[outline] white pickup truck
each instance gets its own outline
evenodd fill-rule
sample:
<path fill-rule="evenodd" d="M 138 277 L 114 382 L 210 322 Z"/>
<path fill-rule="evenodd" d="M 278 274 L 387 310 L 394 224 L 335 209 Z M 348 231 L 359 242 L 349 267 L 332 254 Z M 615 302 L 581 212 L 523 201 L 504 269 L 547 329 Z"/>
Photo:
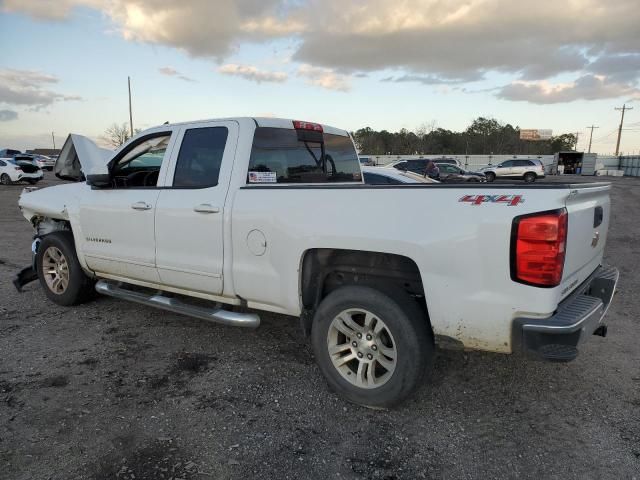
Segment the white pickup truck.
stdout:
<path fill-rule="evenodd" d="M 545 359 L 570 360 L 576 357 L 578 344 L 594 333 L 604 336 L 607 328 L 602 321 L 615 289 L 618 270 L 601 265 L 610 217 L 609 185 L 601 183 L 586 184 L 450 185 L 444 184 L 364 185 L 354 144 L 346 131 L 314 123 L 269 118 L 232 118 L 158 126 L 138 135 L 114 152 L 103 150 L 82 136 L 70 135 L 54 168 L 57 176 L 74 182 L 22 193 L 19 208 L 35 228 L 34 263 L 15 278 L 16 287 L 38 278 L 48 298 L 61 305 L 71 305 L 88 300 L 93 291 L 228 325 L 258 327 L 261 318 L 249 309 L 300 317 L 305 332 L 310 334 L 318 365 L 332 388 L 347 400 L 371 407 L 389 407 L 408 397 L 432 362 L 435 345 L 505 353 L 526 352 Z"/>

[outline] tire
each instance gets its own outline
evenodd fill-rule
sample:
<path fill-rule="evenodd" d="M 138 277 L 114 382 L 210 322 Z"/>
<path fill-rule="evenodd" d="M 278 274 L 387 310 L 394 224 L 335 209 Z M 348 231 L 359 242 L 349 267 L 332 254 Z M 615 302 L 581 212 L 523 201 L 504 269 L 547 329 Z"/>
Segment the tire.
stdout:
<path fill-rule="evenodd" d="M 5 173 L 0 176 L 0 183 L 4 185 L 10 185 L 13 183 L 11 179 L 8 174 Z"/>
<path fill-rule="evenodd" d="M 40 180 L 36 179 L 28 179 L 27 182 L 32 185 L 34 185 Z"/>
<path fill-rule="evenodd" d="M 536 178 L 536 174 L 532 172 L 526 172 L 523 178 L 526 184 L 527 183 L 531 183 L 535 182 Z"/>
<path fill-rule="evenodd" d="M 94 281 L 85 274 L 79 263 L 76 252 L 72 233 L 68 231 L 58 231 L 45 236 L 40 243 L 36 257 L 36 265 L 39 281 L 49 299 L 58 305 L 67 306 L 76 305 L 87 301 L 94 297 Z"/>
<path fill-rule="evenodd" d="M 487 182 L 494 182 L 496 178 L 496 177 L 495 173 L 491 172 L 487 172 L 486 174 L 486 178 Z"/>
<path fill-rule="evenodd" d="M 372 408 L 387 408 L 395 406 L 404 400 L 419 386 L 432 362 L 434 351 L 433 337 L 425 314 L 414 299 L 404 292 L 391 286 L 375 288 L 360 286 L 344 286 L 332 292 L 322 300 L 314 316 L 311 335 L 316 361 L 331 388 L 341 397 L 356 404 Z M 346 324 L 357 325 L 357 329 L 351 328 Z M 366 328 L 366 320 L 372 328 Z M 328 350 L 335 346 L 333 354 Z"/>

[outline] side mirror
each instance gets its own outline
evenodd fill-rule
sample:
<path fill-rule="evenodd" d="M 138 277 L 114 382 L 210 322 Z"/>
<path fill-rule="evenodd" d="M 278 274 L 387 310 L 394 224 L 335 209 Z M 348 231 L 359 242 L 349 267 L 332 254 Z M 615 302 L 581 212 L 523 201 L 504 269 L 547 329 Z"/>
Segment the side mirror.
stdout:
<path fill-rule="evenodd" d="M 500 164 L 495 168 L 503 168 L 505 167 L 501 164 Z"/>
<path fill-rule="evenodd" d="M 86 175 L 86 184 L 96 188 L 107 188 L 111 186 L 111 176 L 108 174 L 95 174 L 93 175 Z"/>

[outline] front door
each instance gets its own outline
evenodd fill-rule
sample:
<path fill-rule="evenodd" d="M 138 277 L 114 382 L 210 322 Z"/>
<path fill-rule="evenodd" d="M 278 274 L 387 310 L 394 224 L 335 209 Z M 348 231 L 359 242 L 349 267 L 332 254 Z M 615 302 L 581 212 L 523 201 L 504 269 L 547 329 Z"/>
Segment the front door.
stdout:
<path fill-rule="evenodd" d="M 513 161 L 506 161 L 504 162 L 498 166 L 497 172 L 498 176 L 505 177 L 511 176 L 512 174 Z"/>
<path fill-rule="evenodd" d="M 86 192 L 81 200 L 79 213 L 82 238 L 82 250 L 89 268 L 100 273 L 158 284 L 159 278 L 155 265 L 155 240 L 154 235 L 155 209 L 160 191 L 157 187 L 159 178 L 165 173 L 171 149 L 177 128 L 168 128 L 133 141 L 115 157 L 110 188 L 93 189 Z"/>
<path fill-rule="evenodd" d="M 238 137 L 238 123 L 233 121 L 216 121 L 190 125 L 181 129 L 172 165 L 166 180 L 166 185 L 159 195 L 156 212 L 156 262 L 162 283 L 173 287 L 210 294 L 221 294 L 223 289 L 223 258 L 224 210 Z"/>

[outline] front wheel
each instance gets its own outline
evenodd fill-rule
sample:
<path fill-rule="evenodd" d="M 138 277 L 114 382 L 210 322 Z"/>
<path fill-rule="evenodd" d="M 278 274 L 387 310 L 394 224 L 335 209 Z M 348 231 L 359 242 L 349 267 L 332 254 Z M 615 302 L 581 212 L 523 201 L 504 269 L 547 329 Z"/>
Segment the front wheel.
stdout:
<path fill-rule="evenodd" d="M 525 172 L 524 179 L 525 183 L 531 183 L 535 181 L 536 179 L 536 174 L 532 172 L 527 172 L 526 174 Z"/>
<path fill-rule="evenodd" d="M 491 172 L 487 172 L 489 173 L 486 173 L 486 178 L 487 182 L 491 182 L 495 181 L 496 177 L 495 173 Z"/>
<path fill-rule="evenodd" d="M 408 397 L 420 383 L 430 364 L 434 350 L 433 340 L 426 316 L 412 297 L 393 287 L 377 289 L 361 286 L 346 286 L 331 292 L 320 304 L 315 314 L 312 329 L 312 342 L 317 362 L 330 387 L 348 401 L 371 408 L 386 408 L 396 405 Z"/>
<path fill-rule="evenodd" d="M 8 174 L 5 173 L 0 176 L 0 183 L 4 185 L 11 185 L 12 183 L 11 179 Z"/>
<path fill-rule="evenodd" d="M 72 232 L 66 231 L 58 231 L 45 236 L 39 244 L 36 260 L 36 264 L 39 280 L 48 298 L 58 305 L 68 306 L 82 303 L 93 297 L 94 288 L 94 281 L 85 274 L 79 263 L 75 249 Z"/>

